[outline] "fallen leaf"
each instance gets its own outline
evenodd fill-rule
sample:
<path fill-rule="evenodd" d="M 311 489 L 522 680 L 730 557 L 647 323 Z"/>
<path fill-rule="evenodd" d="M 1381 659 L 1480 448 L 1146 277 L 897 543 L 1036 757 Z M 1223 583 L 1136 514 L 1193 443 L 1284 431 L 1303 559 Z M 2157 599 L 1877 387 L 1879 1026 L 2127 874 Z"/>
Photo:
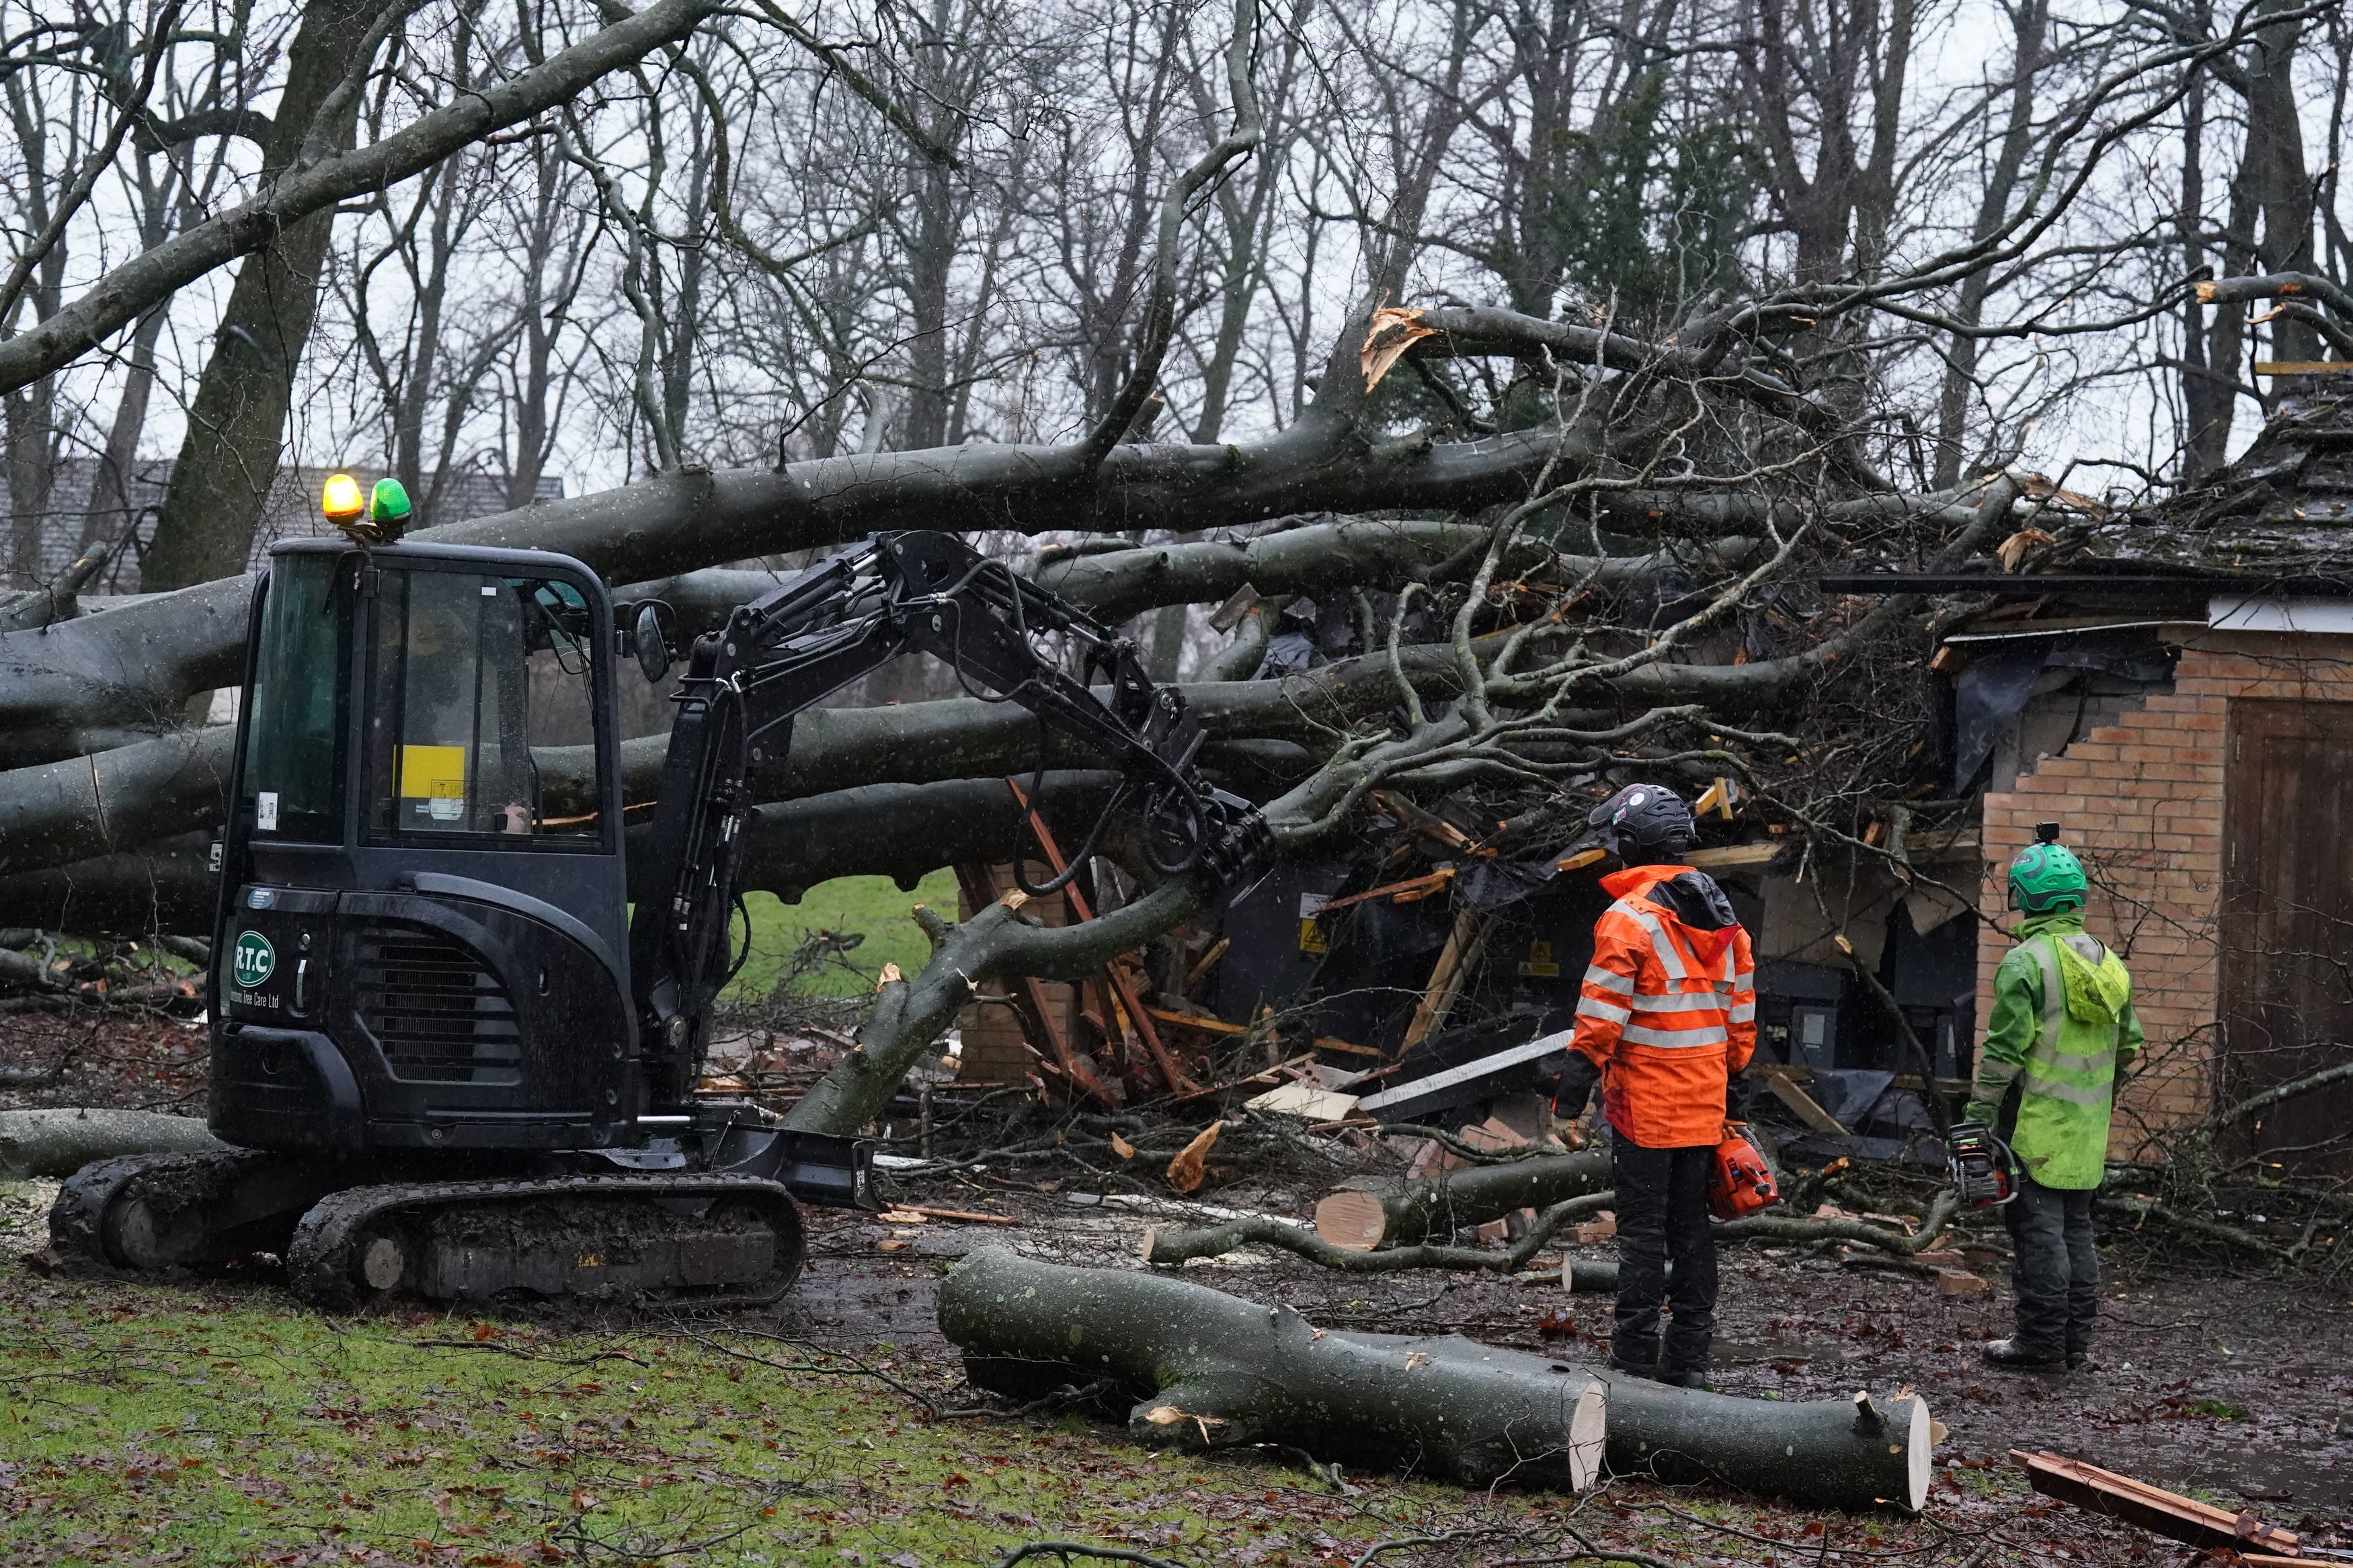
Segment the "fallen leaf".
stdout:
<path fill-rule="evenodd" d="M 1205 1178 L 1204 1160 L 1208 1150 L 1214 1145 L 1224 1123 L 1221 1120 L 1212 1123 L 1190 1141 L 1170 1162 L 1166 1173 L 1169 1184 L 1183 1193 L 1189 1194 L 1198 1190 Z"/>
<path fill-rule="evenodd" d="M 1374 313 L 1358 356 L 1366 393 L 1372 391 L 1414 342 L 1437 334 L 1437 330 L 1422 323 L 1422 311 L 1414 308 L 1386 307 Z"/>
<path fill-rule="evenodd" d="M 1109 1141 L 1113 1152 L 1124 1160 L 1132 1159 L 1136 1153 L 1135 1148 L 1116 1132 L 1112 1132 Z"/>

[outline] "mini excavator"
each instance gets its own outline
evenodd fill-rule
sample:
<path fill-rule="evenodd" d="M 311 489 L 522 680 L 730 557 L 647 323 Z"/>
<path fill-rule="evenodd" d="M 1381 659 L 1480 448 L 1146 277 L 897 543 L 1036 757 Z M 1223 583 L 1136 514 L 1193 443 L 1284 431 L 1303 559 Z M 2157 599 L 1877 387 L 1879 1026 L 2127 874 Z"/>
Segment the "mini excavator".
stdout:
<path fill-rule="evenodd" d="M 605 584 L 580 562 L 548 552 L 400 542 L 394 528 L 278 544 L 254 598 L 215 931 L 209 1125 L 230 1152 L 129 1156 L 93 1163 L 67 1183 L 51 1214 L 52 1243 L 65 1258 L 130 1273 L 213 1270 L 276 1254 L 300 1295 L 335 1307 L 396 1295 L 454 1302 L 522 1296 L 756 1303 L 787 1289 L 803 1257 L 800 1203 L 874 1209 L 871 1144 L 792 1130 L 752 1101 L 699 1093 L 716 996 L 740 962 L 733 939 L 758 778 L 786 762 L 796 714 L 906 650 L 943 658 L 973 695 L 1016 702 L 1102 753 L 1123 778 L 1088 843 L 1117 812 L 1134 812 L 1145 855 L 1160 872 L 1240 879 L 1263 857 L 1268 836 L 1254 807 L 1205 782 L 1193 764 L 1202 736 L 1176 691 L 1148 680 L 1131 643 L 946 532 L 885 532 L 797 574 L 691 643 L 630 905 L 615 684 L 625 658 L 659 681 L 672 661 L 677 617 L 656 600 L 615 611 Z M 593 778 L 582 802 L 542 780 Z"/>

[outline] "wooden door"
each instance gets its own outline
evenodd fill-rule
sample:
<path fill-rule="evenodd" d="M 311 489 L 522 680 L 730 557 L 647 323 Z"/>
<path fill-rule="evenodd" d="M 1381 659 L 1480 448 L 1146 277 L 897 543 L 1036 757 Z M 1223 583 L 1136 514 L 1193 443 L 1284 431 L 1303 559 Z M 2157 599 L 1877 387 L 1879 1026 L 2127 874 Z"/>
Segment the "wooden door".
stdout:
<path fill-rule="evenodd" d="M 2353 702 L 2248 700 L 2232 702 L 2227 740 L 2221 948 L 2219 1108 L 2353 1057 Z M 2305 1150 L 2293 1164 L 2353 1167 L 2353 1146 L 2312 1149 L 2353 1135 L 2353 1081 L 2293 1098 L 2232 1129 L 2225 1146 L 2238 1152 Z"/>

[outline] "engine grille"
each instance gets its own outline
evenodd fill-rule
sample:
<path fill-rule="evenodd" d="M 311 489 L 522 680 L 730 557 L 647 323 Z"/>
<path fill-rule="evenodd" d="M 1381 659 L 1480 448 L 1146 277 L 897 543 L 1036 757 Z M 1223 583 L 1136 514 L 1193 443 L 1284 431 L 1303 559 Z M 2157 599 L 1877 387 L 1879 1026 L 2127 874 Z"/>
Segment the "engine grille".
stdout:
<path fill-rule="evenodd" d="M 511 1084 L 521 1082 L 521 1034 L 512 1000 L 486 964 L 464 945 L 434 932 L 383 927 L 363 929 L 358 934 L 356 1007 L 361 1022 L 381 1047 L 393 1076 L 404 1081 Z"/>

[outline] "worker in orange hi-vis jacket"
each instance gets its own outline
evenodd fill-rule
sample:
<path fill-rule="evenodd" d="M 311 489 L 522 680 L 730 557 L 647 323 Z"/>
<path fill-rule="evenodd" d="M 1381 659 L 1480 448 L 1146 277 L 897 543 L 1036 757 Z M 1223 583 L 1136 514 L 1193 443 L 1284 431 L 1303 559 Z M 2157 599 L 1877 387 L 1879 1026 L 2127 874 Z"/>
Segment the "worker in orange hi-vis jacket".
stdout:
<path fill-rule="evenodd" d="M 1697 838 L 1689 808 L 1670 788 L 1641 783 L 1618 791 L 1589 817 L 1627 868 L 1601 879 L 1615 900 L 1596 923 L 1593 957 L 1580 991 L 1564 1100 L 1579 1107 L 1598 1077 L 1615 1152 L 1620 1273 L 1611 1364 L 1619 1370 L 1681 1386 L 1704 1387 L 1717 1290 L 1717 1266 L 1707 1196 L 1715 1153 L 1729 1115 L 1733 1077 L 1746 1066 L 1755 1047 L 1754 965 L 1750 940 L 1713 878 L 1676 861 Z"/>

